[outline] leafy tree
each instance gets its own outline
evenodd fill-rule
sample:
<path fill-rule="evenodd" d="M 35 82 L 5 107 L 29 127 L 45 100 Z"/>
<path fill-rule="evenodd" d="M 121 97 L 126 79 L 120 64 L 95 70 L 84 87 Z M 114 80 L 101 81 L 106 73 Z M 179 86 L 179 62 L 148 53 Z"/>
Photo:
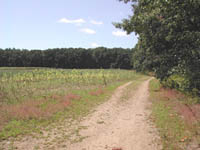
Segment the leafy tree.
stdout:
<path fill-rule="evenodd" d="M 133 15 L 128 18 L 123 20 L 122 23 L 116 23 L 115 26 L 123 29 L 129 33 L 134 32 L 139 35 L 139 41 L 135 49 L 133 57 L 133 65 L 136 69 L 141 70 L 151 70 L 155 72 L 157 78 L 161 79 L 161 81 L 166 80 L 170 76 L 174 74 L 179 74 L 188 80 L 190 85 L 190 89 L 197 88 L 200 92 L 200 14 L 200 0 L 120 0 L 126 3 L 131 2 L 133 9 Z"/>

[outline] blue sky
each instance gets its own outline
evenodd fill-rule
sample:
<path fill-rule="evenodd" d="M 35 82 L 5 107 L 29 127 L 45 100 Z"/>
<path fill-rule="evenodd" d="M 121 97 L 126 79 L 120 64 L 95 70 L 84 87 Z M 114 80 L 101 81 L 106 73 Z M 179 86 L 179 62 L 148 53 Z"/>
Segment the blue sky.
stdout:
<path fill-rule="evenodd" d="M 91 48 L 101 46 L 112 48 L 113 47 L 133 48 L 137 42 L 137 38 L 134 33 L 128 36 L 122 31 L 115 28 L 112 24 L 112 22 L 118 22 L 132 14 L 130 5 L 119 2 L 116 0 L 0 0 L 1 3 L 0 8 L 0 16 L 1 20 L 0 27 L 0 48 L 10 48 L 43 49 L 52 48 L 75 47 Z"/>

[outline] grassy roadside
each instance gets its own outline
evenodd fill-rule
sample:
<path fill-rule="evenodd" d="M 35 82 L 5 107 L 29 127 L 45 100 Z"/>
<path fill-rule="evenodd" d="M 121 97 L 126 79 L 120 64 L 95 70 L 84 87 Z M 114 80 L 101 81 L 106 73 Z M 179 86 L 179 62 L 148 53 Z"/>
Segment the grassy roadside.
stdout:
<path fill-rule="evenodd" d="M 185 97 L 183 98 L 183 95 L 176 93 L 176 94 L 172 92 L 166 92 L 167 89 L 163 89 L 160 84 L 158 80 L 154 79 L 150 81 L 150 98 L 152 102 L 152 118 L 156 125 L 159 131 L 161 138 L 164 150 L 183 150 L 187 149 L 198 148 L 200 142 L 199 137 L 200 139 L 200 136 L 198 132 L 199 128 L 200 127 L 198 122 L 188 124 L 183 116 L 179 113 L 178 114 L 177 108 L 181 106 L 189 97 Z M 180 101 L 180 99 L 184 99 L 183 101 Z"/>
<path fill-rule="evenodd" d="M 125 82 L 120 82 L 113 84 L 101 89 L 89 90 L 74 90 L 72 95 L 71 96 L 70 104 L 61 111 L 60 111 L 49 117 L 40 118 L 34 119 L 36 118 L 30 119 L 14 119 L 8 123 L 7 124 L 2 130 L 0 133 L 0 140 L 4 140 L 9 138 L 10 137 L 15 137 L 19 135 L 28 134 L 32 134 L 30 133 L 35 132 L 40 133 L 42 128 L 48 126 L 49 124 L 62 122 L 62 120 L 69 118 L 73 120 L 75 119 L 79 119 L 83 117 L 88 114 L 91 109 L 97 105 L 106 101 L 117 87 L 124 83 Z"/>

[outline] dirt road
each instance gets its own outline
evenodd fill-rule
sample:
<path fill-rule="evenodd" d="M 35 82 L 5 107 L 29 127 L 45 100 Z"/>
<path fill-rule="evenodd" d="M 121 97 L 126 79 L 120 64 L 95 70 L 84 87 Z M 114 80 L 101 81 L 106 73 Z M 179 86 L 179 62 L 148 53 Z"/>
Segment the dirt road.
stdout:
<path fill-rule="evenodd" d="M 17 140 L 5 141 L 1 144 L 5 150 L 17 147 L 17 149 L 24 150 L 92 150 L 159 150 L 162 148 L 158 145 L 159 139 L 156 129 L 149 119 L 151 113 L 150 106 L 150 101 L 148 101 L 148 87 L 150 79 L 143 82 L 136 90 L 132 90 L 131 87 L 132 82 L 129 82 L 117 88 L 111 98 L 105 103 L 98 106 L 93 113 L 91 113 L 79 122 L 65 121 L 61 124 L 51 128 L 43 132 L 43 134 L 34 137 L 30 136 L 21 138 Z"/>
<path fill-rule="evenodd" d="M 79 135 L 89 137 L 79 143 L 72 144 L 67 148 L 70 150 L 158 150 L 161 148 L 158 144 L 158 139 L 159 139 L 157 135 L 156 130 L 151 123 L 149 116 L 151 112 L 148 108 L 150 106 L 150 102 L 148 100 L 148 85 L 150 80 L 146 80 L 148 81 L 143 82 L 140 86 L 132 95 L 126 102 L 120 102 L 120 97 L 122 96 L 125 89 L 131 82 L 128 83 L 118 88 L 110 100 L 105 103 L 97 108 L 96 111 L 86 118 L 81 124 L 83 126 L 87 126 L 87 129 L 81 131 Z"/>

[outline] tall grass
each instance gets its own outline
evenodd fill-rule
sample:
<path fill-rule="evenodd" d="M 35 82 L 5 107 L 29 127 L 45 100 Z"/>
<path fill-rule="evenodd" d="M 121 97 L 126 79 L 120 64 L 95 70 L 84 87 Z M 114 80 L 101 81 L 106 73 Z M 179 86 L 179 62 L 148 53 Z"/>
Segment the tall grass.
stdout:
<path fill-rule="evenodd" d="M 136 75 L 133 71 L 119 70 L 74 70 L 52 69 L 35 69 L 31 71 L 30 70 L 26 71 L 12 70 L 13 68 L 10 71 L 2 72 L 0 78 L 0 93 L 1 103 L 15 103 L 20 102 L 26 99 L 37 99 L 38 96 L 45 96 L 49 94 L 49 93 L 53 93 L 58 91 L 66 91 L 70 89 L 92 88 L 101 86 L 105 86 L 119 81 L 127 81 L 136 76 Z"/>

